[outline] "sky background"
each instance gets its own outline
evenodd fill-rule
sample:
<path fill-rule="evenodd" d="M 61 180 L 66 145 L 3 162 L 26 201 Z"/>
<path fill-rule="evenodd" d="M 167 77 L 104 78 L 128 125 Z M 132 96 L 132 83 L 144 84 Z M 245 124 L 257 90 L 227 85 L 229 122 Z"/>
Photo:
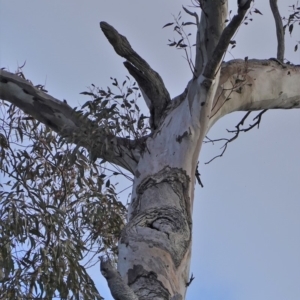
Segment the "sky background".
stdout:
<path fill-rule="evenodd" d="M 194 208 L 192 273 L 196 276 L 187 293 L 187 300 L 300 300 L 300 164 L 300 110 L 278 111 L 267 111 L 264 116 L 260 127 L 240 136 L 235 142 L 230 144 L 224 156 L 207 165 L 203 164 L 219 152 L 222 144 L 213 146 L 204 145 L 200 157 L 200 172 L 204 188 L 196 187 Z M 192 75 L 182 53 L 167 46 L 167 40 L 177 36 L 170 29 L 162 29 L 163 24 L 173 21 L 172 14 L 177 15 L 183 5 L 191 5 L 190 1 L 159 0 L 151 1 L 125 0 L 103 1 L 56 0 L 32 1 L 0 0 L 0 67 L 5 67 L 12 72 L 26 60 L 26 65 L 22 72 L 35 84 L 44 84 L 51 95 L 59 99 L 66 99 L 71 106 L 82 104 L 89 99 L 79 94 L 92 83 L 104 88 L 109 85 L 111 76 L 122 81 L 127 74 L 123 61 L 113 50 L 99 28 L 99 21 L 106 21 L 127 37 L 133 47 L 162 77 L 172 97 L 182 92 Z M 264 15 L 255 14 L 251 23 L 241 27 L 236 37 L 237 47 L 225 58 L 265 58 L 276 57 L 276 44 L 275 27 L 268 5 L 269 1 L 256 1 L 256 6 Z M 227 116 L 217 123 L 208 134 L 210 138 L 226 137 L 226 129 L 233 129 L 244 113 L 236 113 Z M 300 64 L 300 52 L 294 52 L 294 46 L 300 39 L 299 30 L 291 36 L 286 35 L 286 58 L 295 64 Z M 97 264 L 90 272 L 103 298 L 111 300 L 111 296 Z M 279 3 L 284 15 L 288 16 L 288 6 L 297 2 L 286 0 Z M 232 11 L 236 13 L 236 1 L 229 1 Z M 189 16 L 184 16 L 184 21 L 192 21 Z"/>

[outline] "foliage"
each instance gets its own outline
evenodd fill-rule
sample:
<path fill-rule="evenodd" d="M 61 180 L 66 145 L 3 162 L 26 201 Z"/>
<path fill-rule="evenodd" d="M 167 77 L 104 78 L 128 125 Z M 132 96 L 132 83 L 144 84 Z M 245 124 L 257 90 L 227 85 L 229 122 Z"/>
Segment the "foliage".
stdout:
<path fill-rule="evenodd" d="M 166 24 L 162 27 L 164 28 L 174 25 L 173 30 L 176 34 L 178 38 L 168 39 L 168 46 L 173 47 L 177 49 L 185 51 L 184 52 L 186 60 L 192 73 L 193 75 L 195 71 L 195 67 L 193 61 L 192 47 L 193 47 L 197 44 L 191 45 L 190 40 L 191 33 L 187 33 L 184 29 L 185 26 L 196 25 L 197 27 L 197 23 L 191 22 L 185 22 L 181 21 L 182 16 L 180 11 L 177 16 L 173 16 L 174 21 Z M 186 11 L 188 10 L 187 9 L 183 7 Z"/>
<path fill-rule="evenodd" d="M 291 36 L 294 29 L 294 25 L 296 24 L 300 25 L 300 10 L 299 3 L 297 0 L 297 3 L 290 6 L 289 5 L 290 11 L 290 15 L 287 17 L 283 17 L 284 22 L 285 20 L 284 30 L 286 30 L 288 28 L 289 33 Z M 294 52 L 298 50 L 298 44 L 300 44 L 300 41 L 298 41 L 294 48 Z"/>
<path fill-rule="evenodd" d="M 112 83 L 116 90 L 117 91 L 112 91 L 110 87 L 105 90 L 101 88 L 97 88 L 93 83 L 90 89 L 81 93 L 81 94 L 91 96 L 92 100 L 88 101 L 82 105 L 80 112 L 83 113 L 96 123 L 98 128 L 104 128 L 111 131 L 109 132 L 116 136 L 128 138 L 138 139 L 148 134 L 150 129 L 146 121 L 144 120 L 149 118 L 140 113 L 140 109 L 137 103 L 137 99 L 141 97 L 139 89 L 136 85 L 136 82 L 131 82 L 129 77 L 126 76 L 127 80 L 123 81 L 122 85 L 119 84 L 117 79 L 111 77 Z M 126 85 L 128 80 L 128 86 Z"/>
<path fill-rule="evenodd" d="M 1 175 L 0 190 L 0 299 L 28 299 L 39 297 L 69 299 L 102 299 L 86 269 L 97 263 L 99 255 L 108 255 L 112 258 L 117 255 L 117 243 L 120 232 L 125 223 L 126 207 L 118 199 L 116 187 L 112 182 L 117 175 L 123 175 L 128 179 L 131 178 L 115 165 L 108 168 L 105 162 L 91 161 L 85 149 L 68 143 L 54 132 L 13 106 L 3 101 L 0 105 L 2 114 L 0 118 L 0 171 Z M 140 94 L 134 83 L 127 86 L 125 81 L 119 86 L 117 80 L 113 78 L 113 86 L 117 88 L 118 94 L 112 92 L 108 87 L 106 91 L 92 86 L 90 91 L 82 94 L 91 95 L 93 99 L 85 103 L 77 112 L 85 115 L 99 126 L 104 126 L 117 135 L 135 138 L 147 132 L 146 117 L 139 113 L 139 108 L 136 101 Z"/>

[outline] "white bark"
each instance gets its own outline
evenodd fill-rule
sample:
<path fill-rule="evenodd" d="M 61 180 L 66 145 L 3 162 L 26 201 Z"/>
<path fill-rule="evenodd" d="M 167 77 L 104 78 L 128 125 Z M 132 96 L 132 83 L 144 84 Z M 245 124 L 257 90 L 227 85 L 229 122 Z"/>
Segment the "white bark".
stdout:
<path fill-rule="evenodd" d="M 253 111 L 267 109 L 283 109 L 300 108 L 300 66 L 281 64 L 273 60 L 251 60 L 247 61 L 241 60 L 234 60 L 223 64 L 222 67 L 220 82 L 214 101 L 210 118 L 209 127 L 212 127 L 216 121 L 227 114 L 236 111 Z"/>

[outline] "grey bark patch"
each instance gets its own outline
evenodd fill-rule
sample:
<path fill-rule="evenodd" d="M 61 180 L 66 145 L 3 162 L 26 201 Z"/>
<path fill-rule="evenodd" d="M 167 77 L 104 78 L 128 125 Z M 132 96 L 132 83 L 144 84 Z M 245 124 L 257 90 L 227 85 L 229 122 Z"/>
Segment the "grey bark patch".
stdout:
<path fill-rule="evenodd" d="M 133 245 L 140 242 L 144 242 L 152 247 L 162 249 L 170 254 L 175 266 L 179 266 L 190 244 L 191 238 L 191 217 L 189 191 L 190 180 L 185 171 L 178 168 L 166 167 L 159 172 L 144 179 L 137 188 L 137 196 L 133 199 L 132 206 L 133 210 L 129 222 L 124 229 L 121 235 L 120 243 Z"/>
<path fill-rule="evenodd" d="M 201 85 L 207 90 L 210 88 L 212 84 L 212 80 L 210 79 L 207 79 L 203 80 L 203 81 Z"/>
<path fill-rule="evenodd" d="M 167 205 L 165 206 L 181 207 L 181 209 L 188 217 L 191 220 L 189 190 L 190 178 L 183 169 L 166 167 L 156 174 L 148 176 L 141 182 L 137 188 L 137 196 L 133 204 L 134 209 L 133 214 L 138 212 L 138 210 L 149 207 L 156 207 L 157 201 L 162 206 Z M 152 206 L 150 196 L 154 196 L 153 204 Z"/>
<path fill-rule="evenodd" d="M 137 215 L 133 220 L 128 223 L 122 232 L 120 242 L 124 244 L 134 244 L 142 242 L 148 245 L 151 245 L 151 248 L 157 248 L 162 249 L 170 254 L 171 257 L 176 268 L 179 266 L 185 254 L 189 247 L 191 240 L 191 228 L 186 216 L 184 216 L 183 212 L 169 207 L 161 207 L 159 210 L 155 209 L 149 209 Z"/>
<path fill-rule="evenodd" d="M 145 270 L 144 269 L 142 265 L 134 265 L 133 268 L 128 270 L 128 285 L 134 284 L 133 283 L 136 281 L 138 277 L 145 276 L 147 275 L 147 271 Z"/>
<path fill-rule="evenodd" d="M 137 170 L 136 169 L 135 175 L 138 179 L 141 174 L 138 170 Z"/>
<path fill-rule="evenodd" d="M 170 300 L 183 300 L 183 299 L 182 295 L 178 294 L 174 295 Z"/>
<path fill-rule="evenodd" d="M 183 138 L 188 136 L 188 132 L 186 130 L 183 134 L 176 137 L 176 141 L 180 143 L 182 142 Z"/>
<path fill-rule="evenodd" d="M 170 293 L 157 278 L 157 274 L 154 272 L 145 270 L 142 265 L 134 265 L 133 268 L 128 270 L 128 285 L 133 289 L 140 300 L 145 299 L 158 299 L 165 300 L 170 299 Z"/>

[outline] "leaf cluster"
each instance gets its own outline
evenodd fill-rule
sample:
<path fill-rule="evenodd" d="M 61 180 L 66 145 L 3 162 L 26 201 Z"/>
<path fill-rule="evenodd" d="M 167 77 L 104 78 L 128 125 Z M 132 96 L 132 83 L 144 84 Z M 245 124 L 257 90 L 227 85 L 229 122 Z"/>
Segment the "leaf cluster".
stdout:
<path fill-rule="evenodd" d="M 287 28 L 291 36 L 293 31 L 294 31 L 295 25 L 296 24 L 300 25 L 300 9 L 298 1 L 297 2 L 297 3 L 293 5 L 289 6 L 289 7 L 291 11 L 290 15 L 287 17 L 283 17 L 283 21 L 285 21 L 284 30 L 285 32 Z M 298 41 L 294 47 L 294 51 L 296 51 L 298 50 L 298 46 L 300 42 Z"/>
<path fill-rule="evenodd" d="M 105 254 L 113 256 L 117 254 L 117 242 L 125 222 L 126 208 L 118 199 L 116 188 L 111 180 L 117 175 L 122 174 L 122 170 L 109 170 L 104 162 L 90 162 L 87 151 L 83 148 L 68 143 L 54 132 L 15 107 L 3 101 L 0 106 L 0 219 L 0 299 L 27 299 L 40 298 L 51 299 L 58 296 L 62 299 L 102 299 L 87 271 L 89 267 L 98 262 L 98 256 Z M 133 87 L 127 90 L 127 94 L 117 95 L 108 90 L 97 89 L 97 97 L 85 104 L 87 114 L 101 126 L 107 126 L 113 133 L 129 136 L 137 136 L 147 130 L 141 114 L 138 121 L 135 117 L 138 110 L 134 103 L 126 99 L 137 90 Z M 121 108 L 114 103 L 121 100 Z M 112 84 L 119 87 L 116 80 Z"/>
<path fill-rule="evenodd" d="M 99 88 L 92 84 L 88 91 L 81 92 L 82 95 L 90 96 L 92 99 L 84 103 L 79 111 L 96 123 L 98 128 L 103 128 L 111 134 L 115 136 L 133 139 L 138 139 L 148 134 L 150 130 L 147 120 L 150 118 L 142 114 L 140 108 L 137 103 L 138 100 L 141 96 L 139 89 L 136 85 L 136 82 L 131 82 L 130 78 L 127 76 L 121 85 L 116 78 L 111 78 L 113 89 L 107 86 L 107 89 Z"/>
<path fill-rule="evenodd" d="M 192 45 L 191 44 L 189 38 L 192 34 L 190 33 L 186 33 L 185 28 L 187 26 L 193 25 L 196 26 L 198 25 L 194 22 L 185 22 L 181 21 L 182 16 L 180 11 L 178 15 L 177 16 L 173 16 L 174 20 L 173 22 L 169 22 L 162 27 L 164 28 L 172 26 L 174 30 L 172 31 L 176 33 L 176 38 L 170 39 L 168 39 L 168 43 L 167 45 L 171 47 L 175 47 L 176 49 L 184 51 L 185 55 L 185 59 L 186 59 L 193 74 L 194 74 L 195 70 L 194 64 L 193 62 L 192 47 L 196 46 L 196 44 Z"/>

